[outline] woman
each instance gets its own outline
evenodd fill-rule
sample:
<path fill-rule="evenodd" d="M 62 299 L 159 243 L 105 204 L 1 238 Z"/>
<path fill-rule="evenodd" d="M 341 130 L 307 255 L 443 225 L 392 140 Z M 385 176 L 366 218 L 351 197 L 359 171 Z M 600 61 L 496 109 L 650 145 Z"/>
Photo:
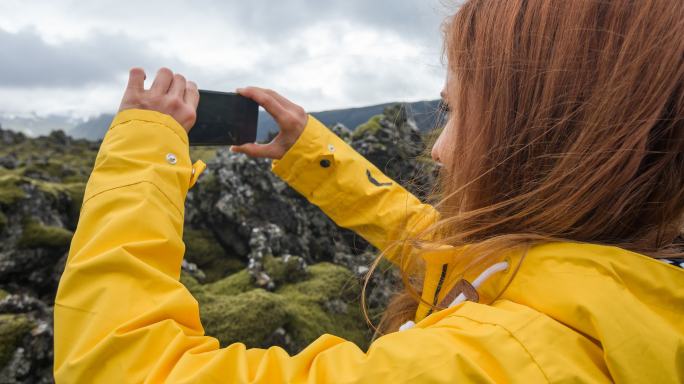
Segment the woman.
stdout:
<path fill-rule="evenodd" d="M 356 382 L 684 382 L 684 270 L 656 259 L 682 257 L 681 233 L 684 205 L 684 3 L 665 0 L 619 1 L 471 0 L 444 24 L 449 74 L 444 97 L 453 110 L 431 153 L 442 165 L 438 205 L 423 204 L 385 176 L 301 108 L 272 91 L 255 88 L 239 90 L 272 113 L 282 130 L 270 145 L 247 144 L 233 150 L 273 159 L 273 171 L 334 219 L 364 236 L 403 270 L 407 292 L 395 298 L 381 325 L 387 334 L 376 339 L 367 352 L 336 336 L 324 335 L 294 357 L 279 348 L 248 350 L 240 343 L 220 349 L 216 340 L 203 334 L 197 303 L 178 280 L 184 248 L 181 238 L 185 195 L 205 166 L 190 163 L 186 132 L 193 124 L 198 97 L 195 84 L 161 69 L 150 90 L 143 90 L 144 72 L 133 69 L 121 108 L 105 138 L 86 192 L 80 220 L 55 302 L 55 375 L 58 382 L 265 382 L 351 383 Z"/>

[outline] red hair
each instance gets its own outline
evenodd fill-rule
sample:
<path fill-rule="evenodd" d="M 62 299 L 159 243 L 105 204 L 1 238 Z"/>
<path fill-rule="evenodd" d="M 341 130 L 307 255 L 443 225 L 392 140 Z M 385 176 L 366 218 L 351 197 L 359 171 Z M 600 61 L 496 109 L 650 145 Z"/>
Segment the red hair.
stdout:
<path fill-rule="evenodd" d="M 419 245 L 427 239 L 454 246 L 469 244 L 468 250 L 476 255 L 476 265 L 488 265 L 503 250 L 549 241 L 575 241 L 617 246 L 654 257 L 683 257 L 683 249 L 679 239 L 684 217 L 684 24 L 684 2 L 663 0 L 588 0 L 566 1 L 534 0 L 470 0 L 444 23 L 445 49 L 450 77 L 446 92 L 452 111 L 448 121 L 450 160 L 441 170 L 440 181 L 434 192 L 441 220 L 411 241 Z M 403 277 L 407 290 L 392 301 L 381 323 L 381 331 L 392 331 L 415 314 L 419 288 L 408 275 Z"/>

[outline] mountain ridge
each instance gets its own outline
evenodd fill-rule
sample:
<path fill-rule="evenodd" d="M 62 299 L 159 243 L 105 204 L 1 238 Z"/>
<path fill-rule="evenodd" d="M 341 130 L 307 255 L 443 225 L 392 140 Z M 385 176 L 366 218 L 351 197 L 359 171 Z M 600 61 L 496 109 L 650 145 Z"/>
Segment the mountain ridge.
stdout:
<path fill-rule="evenodd" d="M 408 103 L 394 102 L 362 107 L 328 110 L 310 113 L 328 127 L 340 123 L 352 130 L 369 120 L 373 116 L 382 114 L 384 109 L 391 105 L 400 104 L 406 106 L 409 116 L 413 118 L 420 131 L 425 132 L 437 127 L 439 122 L 439 100 L 428 100 Z M 65 132 L 75 138 L 83 138 L 91 140 L 99 140 L 103 137 L 113 118 L 114 114 L 103 114 L 79 124 Z M 260 109 L 257 139 L 261 141 L 266 140 L 270 133 L 278 131 L 277 125 L 271 116 L 264 111 Z"/>

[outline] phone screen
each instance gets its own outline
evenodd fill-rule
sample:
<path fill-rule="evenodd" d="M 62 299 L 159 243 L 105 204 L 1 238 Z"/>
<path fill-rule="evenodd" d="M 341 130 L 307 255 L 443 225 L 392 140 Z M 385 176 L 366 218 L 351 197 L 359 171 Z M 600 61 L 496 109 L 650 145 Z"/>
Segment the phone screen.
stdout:
<path fill-rule="evenodd" d="M 189 133 L 190 146 L 239 145 L 256 141 L 258 116 L 258 104 L 252 100 L 235 93 L 230 93 L 204 90 L 200 90 L 200 99 L 197 111 L 197 121 Z"/>

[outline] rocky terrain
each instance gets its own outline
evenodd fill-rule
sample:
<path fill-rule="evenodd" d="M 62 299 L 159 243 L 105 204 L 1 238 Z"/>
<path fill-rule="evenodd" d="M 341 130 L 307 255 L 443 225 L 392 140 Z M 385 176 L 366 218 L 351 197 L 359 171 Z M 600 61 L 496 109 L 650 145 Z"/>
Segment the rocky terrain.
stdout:
<path fill-rule="evenodd" d="M 193 159 L 204 158 L 210 165 L 187 197 L 184 239 L 187 249 L 181 279 L 200 303 L 202 321 L 207 334 L 218 338 L 223 346 L 239 341 L 250 347 L 281 346 L 294 354 L 323 333 L 333 333 L 366 348 L 373 334 L 364 318 L 360 303 L 361 283 L 377 251 L 358 236 L 338 227 L 319 210 L 270 172 L 270 161 L 253 159 L 221 149 L 193 149 Z M 34 140 L 18 133 L 0 129 L 0 383 L 52 383 L 52 308 L 56 289 L 76 225 L 85 185 L 100 143 L 72 139 L 59 130 Z M 333 130 L 390 176 L 417 194 L 423 195 L 436 174 L 432 163 L 420 157 L 424 147 L 424 138 L 401 106 L 392 106 L 353 131 L 341 125 L 334 126 Z M 370 317 L 376 320 L 398 280 L 392 268 L 380 268 L 384 271 L 373 278 L 368 295 Z"/>

